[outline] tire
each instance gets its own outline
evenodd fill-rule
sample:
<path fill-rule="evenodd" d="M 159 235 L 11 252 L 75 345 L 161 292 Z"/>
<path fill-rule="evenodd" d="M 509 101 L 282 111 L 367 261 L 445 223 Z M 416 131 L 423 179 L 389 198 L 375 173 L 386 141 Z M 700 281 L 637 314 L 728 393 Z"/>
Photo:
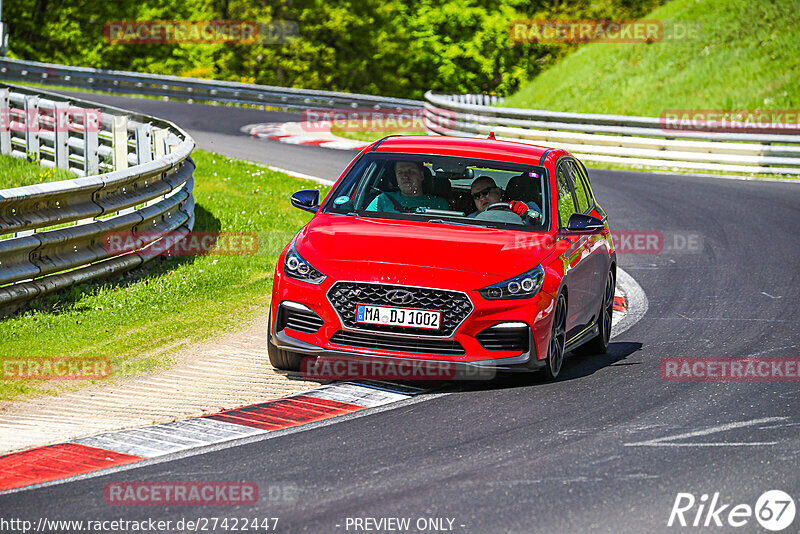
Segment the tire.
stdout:
<path fill-rule="evenodd" d="M 566 321 L 567 313 L 566 300 L 563 295 L 559 295 L 553 315 L 553 321 L 550 340 L 548 347 L 548 353 L 543 371 L 545 379 L 550 380 L 557 378 L 563 364 L 566 333 Z"/>
<path fill-rule="evenodd" d="M 608 349 L 609 344 L 613 313 L 613 306 L 615 290 L 615 278 L 613 270 L 609 270 L 606 280 L 606 285 L 604 291 L 604 297 L 598 319 L 598 335 L 575 349 L 573 352 L 579 355 L 597 355 L 606 354 Z"/>
<path fill-rule="evenodd" d="M 273 367 L 280 370 L 289 371 L 300 371 L 302 356 L 293 352 L 279 349 L 268 341 L 267 344 L 269 360 Z"/>

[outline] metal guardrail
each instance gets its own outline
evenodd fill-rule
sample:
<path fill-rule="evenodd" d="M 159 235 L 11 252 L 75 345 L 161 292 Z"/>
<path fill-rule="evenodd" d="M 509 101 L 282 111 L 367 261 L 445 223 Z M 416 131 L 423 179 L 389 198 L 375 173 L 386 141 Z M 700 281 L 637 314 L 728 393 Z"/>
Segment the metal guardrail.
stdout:
<path fill-rule="evenodd" d="M 58 94 L 0 83 L 0 105 L 9 119 L 0 132 L 0 153 L 34 160 L 46 166 L 67 169 L 81 176 L 74 179 L 0 190 L 0 309 L 81 282 L 125 271 L 143 264 L 154 257 L 148 250 L 167 237 L 172 240 L 191 231 L 194 221 L 192 139 L 185 131 L 167 121 L 81 100 L 66 101 Z M 139 248 L 121 253 L 108 246 L 105 239 L 112 232 L 120 238 L 128 233 Z"/>
<path fill-rule="evenodd" d="M 494 131 L 497 137 L 567 149 L 584 160 L 656 168 L 723 171 L 737 173 L 800 174 L 800 136 L 783 133 L 736 133 L 713 131 L 664 130 L 660 118 L 571 113 L 496 107 L 503 100 L 495 96 L 477 95 L 438 95 L 428 92 L 423 101 L 324 91 L 318 91 L 150 74 L 95 69 L 0 58 L 0 78 L 84 89 L 202 101 L 299 109 L 307 108 L 392 110 L 424 107 L 426 129 L 429 134 L 473 136 L 485 136 Z M 81 160 L 82 152 L 94 153 L 93 139 L 71 140 L 70 169 L 80 173 L 94 172 L 93 159 Z M 110 156 L 112 126 L 104 123 L 105 131 L 98 137 L 99 171 L 108 170 L 104 163 Z M 56 160 L 49 152 L 55 141 L 43 135 L 44 164 Z M 136 164 L 136 155 L 129 153 L 129 161 Z M 0 150 L 8 140 L 0 137 Z"/>
<path fill-rule="evenodd" d="M 163 75 L 97 69 L 0 58 L 0 80 L 35 83 L 126 94 L 157 96 L 193 101 L 206 101 L 244 105 L 268 106 L 290 109 L 323 108 L 342 109 L 366 108 L 381 110 L 396 108 L 422 108 L 424 101 L 337 92 L 300 89 Z"/>
<path fill-rule="evenodd" d="M 583 160 L 649 167 L 731 172 L 800 175 L 800 136 L 787 133 L 733 133 L 721 131 L 699 131 L 665 129 L 661 118 L 571 113 L 498 107 L 490 105 L 500 101 L 478 95 L 438 95 L 428 92 L 425 96 L 424 124 L 429 134 L 484 137 L 493 131 L 498 138 L 566 149 Z"/>

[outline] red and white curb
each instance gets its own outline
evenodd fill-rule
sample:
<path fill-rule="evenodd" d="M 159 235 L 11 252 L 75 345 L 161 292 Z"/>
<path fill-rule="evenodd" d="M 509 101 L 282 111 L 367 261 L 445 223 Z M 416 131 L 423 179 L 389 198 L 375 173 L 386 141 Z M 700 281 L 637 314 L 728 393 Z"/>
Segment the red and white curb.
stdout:
<path fill-rule="evenodd" d="M 408 399 L 425 390 L 396 384 L 335 383 L 279 399 L 196 418 L 139 428 L 105 433 L 61 443 L 0 456 L 0 493 L 26 487 L 60 480 L 193 449 L 273 432 L 324 420 Z"/>
<path fill-rule="evenodd" d="M 278 399 L 195 418 L 138 428 L 109 432 L 0 456 L 0 494 L 15 491 L 31 486 L 52 483 L 104 470 L 110 470 L 131 464 L 243 439 L 250 438 L 326 420 L 403 401 L 431 390 L 387 382 L 339 382 Z M 612 337 L 624 332 L 639 320 L 647 310 L 647 299 L 639 284 L 619 268 L 613 316 Z"/>
<path fill-rule="evenodd" d="M 302 145 L 309 145 L 341 150 L 360 150 L 369 145 L 370 143 L 346 139 L 335 135 L 331 131 L 331 124 L 328 120 L 318 122 L 259 123 L 242 126 L 241 131 L 255 137 L 291 144 Z"/>
<path fill-rule="evenodd" d="M 648 300 L 644 291 L 634 278 L 622 269 L 618 267 L 617 275 L 611 336 L 612 338 L 623 333 L 637 323 L 644 315 L 647 311 L 649 306 Z"/>

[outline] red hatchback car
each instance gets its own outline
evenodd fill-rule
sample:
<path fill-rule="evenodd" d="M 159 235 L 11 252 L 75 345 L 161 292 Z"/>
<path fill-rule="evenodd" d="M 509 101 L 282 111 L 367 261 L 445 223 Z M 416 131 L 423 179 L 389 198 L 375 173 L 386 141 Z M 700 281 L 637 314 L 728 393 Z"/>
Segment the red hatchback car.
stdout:
<path fill-rule="evenodd" d="M 292 196 L 292 205 L 316 214 L 285 247 L 276 267 L 268 334 L 268 353 L 274 368 L 298 371 L 303 357 L 447 363 L 461 368 L 512 371 L 543 371 L 548 379 L 558 376 L 566 351 L 606 353 L 610 334 L 616 270 L 616 257 L 605 213 L 596 202 L 583 164 L 563 150 L 488 139 L 412 136 L 392 136 L 369 145 L 351 163 L 320 205 L 318 190 L 299 191 Z"/>

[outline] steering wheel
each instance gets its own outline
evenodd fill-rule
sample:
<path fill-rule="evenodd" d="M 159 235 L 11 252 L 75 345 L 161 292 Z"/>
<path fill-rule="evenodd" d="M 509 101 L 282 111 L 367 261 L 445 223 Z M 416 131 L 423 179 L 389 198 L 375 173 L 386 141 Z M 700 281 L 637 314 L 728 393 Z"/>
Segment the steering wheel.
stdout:
<path fill-rule="evenodd" d="M 520 217 L 525 222 L 526 217 L 532 220 L 538 219 L 542 216 L 540 212 L 534 209 L 531 209 L 523 215 L 518 214 L 511 209 L 509 203 L 505 202 L 500 202 L 489 205 L 484 211 L 488 211 L 496 209 L 508 211 L 514 213 Z"/>
<path fill-rule="evenodd" d="M 506 202 L 499 202 L 490 205 L 483 211 L 489 211 L 495 209 L 503 209 L 507 211 L 512 211 L 508 203 Z"/>

